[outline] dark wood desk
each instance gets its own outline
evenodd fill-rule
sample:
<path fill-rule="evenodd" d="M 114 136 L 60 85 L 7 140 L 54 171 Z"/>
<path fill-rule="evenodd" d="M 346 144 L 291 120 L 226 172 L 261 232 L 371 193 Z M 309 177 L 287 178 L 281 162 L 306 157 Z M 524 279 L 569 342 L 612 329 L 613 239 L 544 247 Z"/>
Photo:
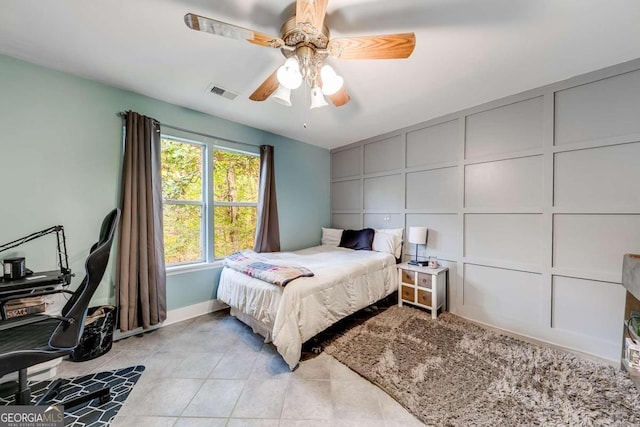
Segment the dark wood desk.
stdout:
<path fill-rule="evenodd" d="M 0 280 L 0 320 L 7 320 L 5 304 L 9 301 L 18 298 L 45 295 L 51 292 L 59 285 L 64 286 L 70 284 L 71 273 L 65 274 L 58 270 L 52 271 L 36 272 L 22 279 L 8 281 Z"/>

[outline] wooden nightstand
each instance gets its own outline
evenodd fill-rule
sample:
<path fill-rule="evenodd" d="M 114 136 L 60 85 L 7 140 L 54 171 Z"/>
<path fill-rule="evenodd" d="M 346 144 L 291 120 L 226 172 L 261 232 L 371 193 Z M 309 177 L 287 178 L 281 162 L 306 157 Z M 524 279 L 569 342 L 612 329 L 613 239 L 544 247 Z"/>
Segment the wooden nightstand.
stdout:
<path fill-rule="evenodd" d="M 448 267 L 443 267 L 433 268 L 411 265 L 407 263 L 397 265 L 399 277 L 398 303 L 401 307 L 405 303 L 428 309 L 430 310 L 433 319 L 437 318 L 438 309 L 442 308 L 443 312 L 446 308 L 447 294 L 447 277 Z"/>

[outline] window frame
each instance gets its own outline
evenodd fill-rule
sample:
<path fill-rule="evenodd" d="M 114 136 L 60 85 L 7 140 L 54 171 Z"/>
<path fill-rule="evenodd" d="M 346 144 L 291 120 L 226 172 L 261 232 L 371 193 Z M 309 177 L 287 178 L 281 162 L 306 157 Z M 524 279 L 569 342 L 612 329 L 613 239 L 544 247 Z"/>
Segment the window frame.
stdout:
<path fill-rule="evenodd" d="M 259 158 L 259 147 L 252 145 L 223 140 L 198 134 L 188 135 L 190 137 L 177 136 L 186 132 L 174 132 L 169 131 L 161 133 L 161 139 L 166 139 L 178 142 L 201 146 L 203 150 L 202 169 L 202 201 L 163 199 L 163 203 L 186 205 L 201 205 L 200 237 L 202 260 L 166 264 L 166 270 L 168 274 L 212 268 L 221 265 L 224 256 L 215 258 L 215 207 L 222 206 L 255 207 L 257 212 L 258 202 L 215 202 L 213 182 L 215 163 L 215 151 L 221 151 L 232 152 Z M 253 148 L 256 152 L 232 146 L 238 144 Z"/>

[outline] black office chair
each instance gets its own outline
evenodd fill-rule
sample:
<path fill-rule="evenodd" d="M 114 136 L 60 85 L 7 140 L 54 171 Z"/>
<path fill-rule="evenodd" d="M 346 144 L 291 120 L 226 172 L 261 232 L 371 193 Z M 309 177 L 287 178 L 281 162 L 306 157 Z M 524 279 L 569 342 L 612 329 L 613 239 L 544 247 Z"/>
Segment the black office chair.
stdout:
<path fill-rule="evenodd" d="M 98 242 L 93 245 L 85 263 L 86 276 L 79 286 L 73 293 L 63 308 L 60 316 L 38 314 L 16 318 L 0 322 L 0 376 L 19 371 L 18 388 L 16 395 L 16 404 L 31 405 L 31 390 L 27 382 L 27 368 L 31 366 L 71 354 L 78 344 L 83 331 L 89 304 L 91 299 L 102 279 L 106 269 L 114 236 L 118 225 L 120 214 L 119 209 L 115 209 L 107 215 L 103 221 Z M 60 402 L 67 409 L 97 398 L 105 403 L 109 398 L 110 388 L 104 388 L 65 402 Z M 35 404 L 44 404 L 57 394 L 61 381 L 59 380 L 51 384 L 46 392 Z"/>

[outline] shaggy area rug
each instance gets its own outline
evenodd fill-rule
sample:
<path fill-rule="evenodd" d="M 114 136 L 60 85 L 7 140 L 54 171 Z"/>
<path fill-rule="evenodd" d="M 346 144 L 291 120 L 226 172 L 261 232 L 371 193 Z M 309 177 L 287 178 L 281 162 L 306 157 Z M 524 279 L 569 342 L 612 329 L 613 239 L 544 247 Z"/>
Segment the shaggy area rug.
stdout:
<path fill-rule="evenodd" d="M 608 365 L 600 364 L 554 349 L 534 345 L 480 327 L 455 315 L 444 313 L 436 320 L 432 320 L 429 313 L 414 308 L 397 306 L 388 309 L 331 341 L 325 348 L 326 352 L 384 390 L 426 424 L 442 426 L 517 426 L 527 425 L 618 426 L 640 425 L 640 395 L 626 373 Z"/>

